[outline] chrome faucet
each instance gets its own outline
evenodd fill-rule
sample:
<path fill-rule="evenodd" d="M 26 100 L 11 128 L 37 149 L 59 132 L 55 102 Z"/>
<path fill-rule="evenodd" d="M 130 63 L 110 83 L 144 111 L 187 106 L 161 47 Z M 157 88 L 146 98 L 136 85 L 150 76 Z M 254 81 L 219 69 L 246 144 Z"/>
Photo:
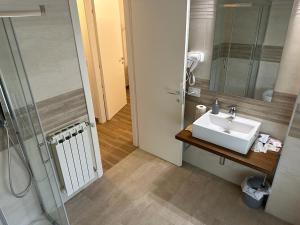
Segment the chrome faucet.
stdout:
<path fill-rule="evenodd" d="M 229 111 L 228 112 L 230 115 L 230 117 L 228 117 L 228 120 L 232 121 L 236 116 L 236 107 L 238 106 L 234 105 L 230 105 L 232 106 L 229 106 Z"/>

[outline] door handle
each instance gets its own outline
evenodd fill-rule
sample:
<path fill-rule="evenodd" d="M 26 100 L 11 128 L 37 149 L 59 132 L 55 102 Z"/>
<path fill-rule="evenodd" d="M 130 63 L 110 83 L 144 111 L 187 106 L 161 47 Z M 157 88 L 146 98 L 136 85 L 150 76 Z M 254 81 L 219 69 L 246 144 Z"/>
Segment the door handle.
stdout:
<path fill-rule="evenodd" d="M 176 96 L 180 96 L 175 98 L 177 99 L 176 100 L 179 104 L 181 101 L 181 92 L 178 90 L 174 90 L 168 89 L 167 92 L 168 94 Z"/>
<path fill-rule="evenodd" d="M 172 89 L 166 88 L 167 95 L 168 94 L 175 96 L 177 96 L 179 97 L 176 97 L 176 101 L 179 103 L 185 104 L 184 103 L 184 90 L 181 91 L 177 89 Z"/>
<path fill-rule="evenodd" d="M 176 90 L 167 90 L 167 93 L 173 95 L 180 95 L 180 91 Z"/>

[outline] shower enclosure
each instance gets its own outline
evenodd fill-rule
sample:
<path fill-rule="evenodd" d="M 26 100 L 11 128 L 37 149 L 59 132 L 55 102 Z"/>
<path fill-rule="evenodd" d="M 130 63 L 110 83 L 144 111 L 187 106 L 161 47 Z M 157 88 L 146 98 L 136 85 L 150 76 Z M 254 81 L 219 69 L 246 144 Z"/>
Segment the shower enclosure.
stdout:
<path fill-rule="evenodd" d="M 32 180 L 32 184 L 28 189 L 24 196 L 19 195 L 17 199 L 10 194 L 9 197 L 1 198 L 0 205 L 0 225 L 25 225 L 29 224 L 36 225 L 52 224 L 61 225 L 69 225 L 68 221 L 55 176 L 48 149 L 38 115 L 20 53 L 11 20 L 10 18 L 2 18 L 0 21 L 0 64 L 1 84 L 0 101 L 6 121 L 7 130 L 10 140 L 7 138 L 4 128 L 0 128 L 1 137 L 0 162 L 0 184 L 5 184 L 0 186 L 0 197 L 3 192 L 12 192 L 8 184 L 10 179 L 15 192 L 22 192 Z M 10 151 L 11 157 L 10 163 L 7 160 L 7 152 Z M 10 177 L 7 175 L 10 167 L 11 171 Z M 10 146 L 9 150 L 6 146 Z M 23 156 L 24 160 L 20 160 Z"/>
<path fill-rule="evenodd" d="M 254 1 L 228 1 L 218 1 L 216 12 L 215 32 L 213 58 L 211 76 L 210 89 L 223 93 L 253 98 L 255 97 L 255 91 L 256 81 L 258 73 L 263 42 L 264 43 L 266 31 L 268 24 L 268 19 L 271 5 L 271 1 Z"/>

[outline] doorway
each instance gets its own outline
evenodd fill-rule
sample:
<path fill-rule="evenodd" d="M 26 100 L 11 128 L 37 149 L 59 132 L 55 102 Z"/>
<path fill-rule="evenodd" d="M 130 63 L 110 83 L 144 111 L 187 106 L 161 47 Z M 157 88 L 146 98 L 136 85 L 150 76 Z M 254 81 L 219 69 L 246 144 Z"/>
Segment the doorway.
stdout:
<path fill-rule="evenodd" d="M 83 44 L 91 91 L 97 125 L 97 130 L 100 143 L 100 148 L 103 168 L 104 172 L 108 170 L 136 149 L 136 147 L 133 143 L 132 115 L 131 110 L 130 87 L 128 73 L 127 58 L 126 31 L 123 0 L 77 0 L 77 4 L 80 22 L 81 33 Z"/>

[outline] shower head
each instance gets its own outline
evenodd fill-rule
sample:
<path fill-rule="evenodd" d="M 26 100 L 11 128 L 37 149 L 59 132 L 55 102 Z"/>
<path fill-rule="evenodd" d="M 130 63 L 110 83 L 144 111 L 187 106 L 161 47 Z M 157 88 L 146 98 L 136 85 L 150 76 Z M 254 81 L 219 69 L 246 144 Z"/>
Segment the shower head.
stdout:
<path fill-rule="evenodd" d="M 240 8 L 247 7 L 251 7 L 254 5 L 251 3 L 228 3 L 220 5 L 221 7 L 228 8 Z"/>

